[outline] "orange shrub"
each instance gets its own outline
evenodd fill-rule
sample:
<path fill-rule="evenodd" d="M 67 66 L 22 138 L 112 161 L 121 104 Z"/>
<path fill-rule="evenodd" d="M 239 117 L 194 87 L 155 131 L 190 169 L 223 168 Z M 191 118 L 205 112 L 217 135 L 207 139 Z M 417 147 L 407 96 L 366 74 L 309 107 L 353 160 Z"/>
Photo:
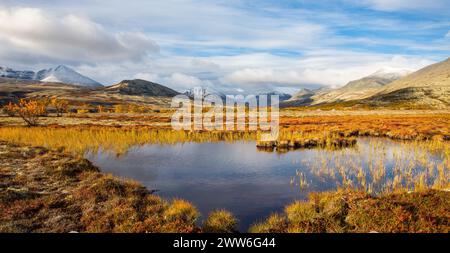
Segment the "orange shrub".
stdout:
<path fill-rule="evenodd" d="M 12 110 L 20 116 L 25 122 L 28 126 L 34 126 L 38 125 L 38 120 L 40 116 L 45 115 L 46 111 L 46 107 L 44 103 L 33 100 L 20 99 L 18 103 L 12 106 Z"/>
<path fill-rule="evenodd" d="M 66 100 L 54 98 L 52 100 L 51 98 L 50 104 L 55 108 L 57 116 L 59 117 L 63 115 L 63 113 L 67 112 L 68 108 L 69 102 Z"/>

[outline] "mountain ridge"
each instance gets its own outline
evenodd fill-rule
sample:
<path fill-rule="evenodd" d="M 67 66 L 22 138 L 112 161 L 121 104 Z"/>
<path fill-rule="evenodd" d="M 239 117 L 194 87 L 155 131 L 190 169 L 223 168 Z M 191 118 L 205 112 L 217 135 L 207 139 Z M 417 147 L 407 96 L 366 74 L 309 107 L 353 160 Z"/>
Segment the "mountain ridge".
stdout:
<path fill-rule="evenodd" d="M 23 71 L 14 70 L 10 68 L 4 67 L 0 67 L 0 77 L 11 78 L 13 79 L 39 81 L 41 82 L 58 83 L 69 84 L 87 87 L 93 88 L 98 87 L 102 87 L 103 85 L 96 81 L 79 73 L 76 71 L 64 65 L 60 65 L 54 68 L 43 69 L 36 72 L 27 70 Z"/>
<path fill-rule="evenodd" d="M 401 71 L 396 71 L 392 72 L 392 70 L 387 71 L 382 69 L 368 76 L 355 80 L 349 82 L 341 88 L 335 89 L 327 92 L 315 94 L 312 98 L 313 100 L 312 104 L 316 104 L 325 103 L 346 101 L 359 100 L 367 98 L 374 95 L 380 88 L 409 74 L 411 72 Z"/>
<path fill-rule="evenodd" d="M 114 85 L 109 86 L 104 88 L 105 92 L 118 93 L 124 95 L 132 95 L 149 96 L 153 96 L 170 97 L 178 95 L 180 93 L 172 89 L 157 83 L 152 82 L 141 79 L 135 79 L 131 80 L 124 80 Z"/>

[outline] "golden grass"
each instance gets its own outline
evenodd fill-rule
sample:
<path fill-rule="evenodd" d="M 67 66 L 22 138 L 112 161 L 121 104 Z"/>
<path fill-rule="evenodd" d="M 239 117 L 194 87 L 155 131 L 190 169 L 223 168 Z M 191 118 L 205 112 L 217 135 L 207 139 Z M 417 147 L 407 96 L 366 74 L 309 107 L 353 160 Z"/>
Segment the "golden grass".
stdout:
<path fill-rule="evenodd" d="M 95 152 L 101 149 L 114 152 L 119 154 L 124 153 L 131 147 L 135 145 L 154 144 L 170 144 L 182 142 L 202 142 L 231 141 L 249 140 L 254 141 L 259 138 L 260 133 L 255 131 L 176 131 L 168 129 L 156 129 L 148 127 L 123 127 L 119 128 L 115 127 L 99 126 L 35 127 L 31 128 L 27 127 L 11 127 L 0 127 L 0 139 L 11 142 L 36 146 L 42 146 L 50 148 L 63 148 L 70 152 L 81 154 L 88 152 Z M 293 144 L 292 148 L 309 148 L 320 147 L 324 148 L 350 146 L 356 143 L 355 139 L 350 137 L 343 138 L 338 135 L 330 135 L 326 133 L 305 133 L 281 131 L 277 143 L 278 149 L 288 148 L 289 143 Z"/>
<path fill-rule="evenodd" d="M 387 137 L 394 139 L 417 140 L 431 139 L 433 138 L 450 140 L 450 114 L 433 114 L 396 115 L 371 114 L 365 115 L 344 115 L 308 116 L 303 116 L 299 114 L 295 117 L 286 116 L 280 118 L 281 129 L 285 131 L 306 133 L 329 134 L 337 134 L 343 136 L 372 136 L 376 137 L 380 136 Z"/>
<path fill-rule="evenodd" d="M 265 233 L 324 233 L 361 232 L 366 233 L 374 231 L 390 233 L 394 232 L 445 233 L 450 232 L 450 215 L 448 208 L 450 201 L 450 193 L 445 191 L 426 190 L 412 193 L 395 193 L 374 197 L 362 192 L 352 191 L 343 191 L 314 193 L 310 194 L 309 200 L 305 202 L 296 202 L 286 207 L 284 213 L 271 215 L 265 221 L 254 224 L 248 232 Z"/>
<path fill-rule="evenodd" d="M 202 231 L 208 233 L 232 233 L 237 231 L 236 227 L 237 223 L 237 219 L 233 216 L 233 214 L 225 210 L 216 210 L 211 212 L 205 221 L 203 222 Z"/>
<path fill-rule="evenodd" d="M 253 132 L 196 132 L 186 131 L 158 130 L 147 128 L 125 128 L 103 127 L 68 127 L 64 128 L 56 127 L 35 127 L 31 128 L 23 127 L 2 127 L 0 130 L 0 139 L 11 142 L 37 146 L 42 146 L 50 148 L 65 148 L 67 151 L 79 154 L 83 154 L 89 151 L 94 152 L 101 149 L 118 153 L 125 153 L 131 146 L 151 143 L 166 144 L 181 142 L 203 142 L 249 140 L 254 140 L 257 134 Z"/>
<path fill-rule="evenodd" d="M 193 226 L 197 220 L 199 218 L 200 214 L 196 208 L 189 202 L 185 200 L 180 199 L 176 199 L 172 201 L 172 202 L 163 213 L 164 219 L 170 221 L 175 221 L 180 220 L 184 222 Z"/>
<path fill-rule="evenodd" d="M 316 156 L 304 159 L 300 162 L 305 170 L 297 171 L 291 179 L 291 185 L 300 187 L 301 190 L 309 190 L 316 185 L 311 185 L 311 181 L 322 182 L 327 182 L 335 188 L 350 189 L 355 189 L 375 194 L 399 191 L 407 191 L 422 190 L 430 188 L 439 189 L 445 189 L 450 187 L 450 145 L 446 142 L 433 140 L 423 141 L 396 141 L 390 145 L 390 140 L 376 139 L 366 139 L 367 144 L 350 149 L 329 151 L 325 150 L 317 152 Z"/>

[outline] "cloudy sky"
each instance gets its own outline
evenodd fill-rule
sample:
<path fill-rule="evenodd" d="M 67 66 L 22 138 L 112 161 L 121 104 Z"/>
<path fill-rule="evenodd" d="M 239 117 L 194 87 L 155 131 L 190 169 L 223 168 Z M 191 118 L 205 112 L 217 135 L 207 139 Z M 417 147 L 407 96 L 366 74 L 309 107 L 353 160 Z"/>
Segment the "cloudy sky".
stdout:
<path fill-rule="evenodd" d="M 160 83 L 181 91 L 190 87 L 201 86 L 212 87 L 229 93 L 242 91 L 249 92 L 270 89 L 293 91 L 302 87 L 341 86 L 347 82 L 370 74 L 380 69 L 417 69 L 432 63 L 443 60 L 450 56 L 450 0 L 332 0 L 314 1 L 294 0 L 242 1 L 158 0 L 126 1 L 110 0 L 47 1 L 39 0 L 0 0 L 0 65 L 21 69 L 37 70 L 64 64 L 106 85 L 112 84 L 124 79 L 139 78 Z"/>

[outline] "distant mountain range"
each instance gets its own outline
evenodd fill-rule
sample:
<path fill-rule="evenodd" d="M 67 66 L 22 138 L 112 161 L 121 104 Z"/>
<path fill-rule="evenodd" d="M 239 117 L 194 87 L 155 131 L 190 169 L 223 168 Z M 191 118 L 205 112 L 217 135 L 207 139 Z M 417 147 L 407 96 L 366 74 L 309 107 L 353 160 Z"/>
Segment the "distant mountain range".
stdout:
<path fill-rule="evenodd" d="M 184 92 L 182 93 L 185 95 L 192 99 L 193 99 L 197 92 L 202 94 L 203 98 L 204 98 L 209 95 L 215 95 L 219 97 L 223 100 L 225 100 L 227 95 L 215 89 L 209 87 L 203 88 L 205 87 L 200 87 L 198 88 L 191 88 L 187 90 Z"/>
<path fill-rule="evenodd" d="M 82 86 L 87 87 L 102 87 L 103 85 L 96 81 L 92 79 L 82 75 L 70 68 L 63 65 L 60 65 L 55 68 L 44 69 L 37 72 L 29 71 L 19 71 L 4 67 L 0 67 L 0 77 L 4 77 L 9 78 L 27 80 L 32 80 L 44 82 L 59 83 L 69 84 Z"/>
<path fill-rule="evenodd" d="M 17 79 L 30 80 L 34 80 L 35 78 L 35 72 L 31 71 L 17 71 L 10 68 L 0 66 L 0 77 L 12 78 Z"/>
<path fill-rule="evenodd" d="M 445 61 L 430 65 L 382 87 L 372 96 L 364 101 L 365 102 L 377 104 L 402 103 L 406 103 L 439 108 L 450 107 L 450 57 Z"/>
<path fill-rule="evenodd" d="M 312 104 L 326 103 L 347 101 L 363 99 L 369 97 L 378 91 L 382 87 L 409 74 L 411 72 L 403 69 L 397 70 L 388 70 L 382 69 L 366 77 L 357 80 L 351 81 L 344 86 L 340 88 L 332 90 L 324 91 L 320 91 L 315 94 L 312 98 L 313 101 Z"/>
<path fill-rule="evenodd" d="M 356 103 L 373 105 L 374 106 L 387 106 L 395 104 L 405 104 L 437 108 L 445 108 L 450 106 L 450 57 L 442 62 L 431 65 L 412 73 L 410 71 L 402 69 L 394 70 L 380 70 L 366 77 L 352 81 L 340 88 L 326 90 L 322 89 L 314 90 L 302 89 L 290 99 L 282 103 L 281 107 L 306 106 L 319 105 L 352 101 Z"/>
<path fill-rule="evenodd" d="M 37 82 L 26 80 L 22 80 L 7 78 L 0 78 L 0 106 L 6 104 L 11 101 L 17 101 L 18 98 L 32 98 L 55 97 L 73 102 L 75 104 L 87 104 L 111 106 L 111 105 L 127 103 L 146 105 L 160 107 L 166 107 L 170 106 L 172 97 L 180 93 L 169 88 L 156 83 L 149 82 L 144 80 L 137 79 L 133 80 L 126 80 L 114 85 L 106 87 L 102 86 L 98 87 L 91 87 L 68 84 L 41 81 Z"/>
<path fill-rule="evenodd" d="M 272 95 L 278 95 L 279 97 L 279 102 L 289 100 L 292 96 L 292 95 L 285 93 L 277 91 L 271 91 L 269 92 L 262 92 L 256 95 L 257 98 L 262 95 L 266 95 L 269 99 Z"/>
<path fill-rule="evenodd" d="M 431 65 L 412 73 L 403 69 L 382 69 L 366 77 L 352 81 L 340 88 L 336 89 L 323 88 L 319 89 L 302 89 L 292 95 L 287 94 L 276 91 L 260 92 L 257 97 L 264 94 L 269 96 L 275 94 L 280 95 L 280 107 L 312 106 L 329 105 L 342 103 L 368 105 L 376 108 L 377 106 L 408 105 L 418 106 L 422 108 L 450 108 L 450 58 L 442 62 Z M 83 100 L 93 103 L 116 103 L 121 100 L 134 101 L 141 103 L 147 103 L 153 97 L 158 98 L 158 103 L 170 103 L 170 98 L 180 93 L 163 85 L 139 79 L 131 80 L 126 80 L 111 86 L 105 87 L 93 80 L 80 74 L 64 65 L 59 67 L 42 70 L 36 73 L 32 71 L 19 71 L 4 67 L 0 67 L 0 102 L 10 101 L 12 97 L 47 96 L 59 96 L 74 100 Z M 225 94 L 212 88 L 202 88 L 203 95 L 215 94 L 225 100 Z M 192 98 L 194 97 L 195 90 L 191 89 L 182 93 Z M 37 83 L 33 81 L 41 81 Z"/>
<path fill-rule="evenodd" d="M 282 102 L 281 105 L 285 107 L 293 107 L 305 105 L 309 105 L 314 101 L 311 97 L 315 94 L 319 92 L 318 90 L 312 90 L 304 88 L 302 88 L 302 89 L 294 94 L 287 100 Z"/>
<path fill-rule="evenodd" d="M 226 94 L 223 93 L 212 88 L 206 87 L 208 88 L 201 88 L 201 90 L 198 90 L 198 88 L 193 88 L 186 90 L 183 94 L 188 96 L 189 98 L 194 99 L 195 95 L 196 92 L 200 92 L 203 94 L 203 98 L 205 98 L 209 95 L 215 95 L 219 97 L 225 102 L 226 100 Z M 281 102 L 289 99 L 292 95 L 276 91 L 268 91 L 266 92 L 261 92 L 256 95 L 255 96 L 258 105 L 259 103 L 259 99 L 261 95 L 266 95 L 267 97 L 267 105 L 270 106 L 272 102 L 271 99 L 271 95 L 278 95 L 279 97 L 279 102 Z M 242 94 L 241 94 L 245 99 L 246 95 Z"/>

